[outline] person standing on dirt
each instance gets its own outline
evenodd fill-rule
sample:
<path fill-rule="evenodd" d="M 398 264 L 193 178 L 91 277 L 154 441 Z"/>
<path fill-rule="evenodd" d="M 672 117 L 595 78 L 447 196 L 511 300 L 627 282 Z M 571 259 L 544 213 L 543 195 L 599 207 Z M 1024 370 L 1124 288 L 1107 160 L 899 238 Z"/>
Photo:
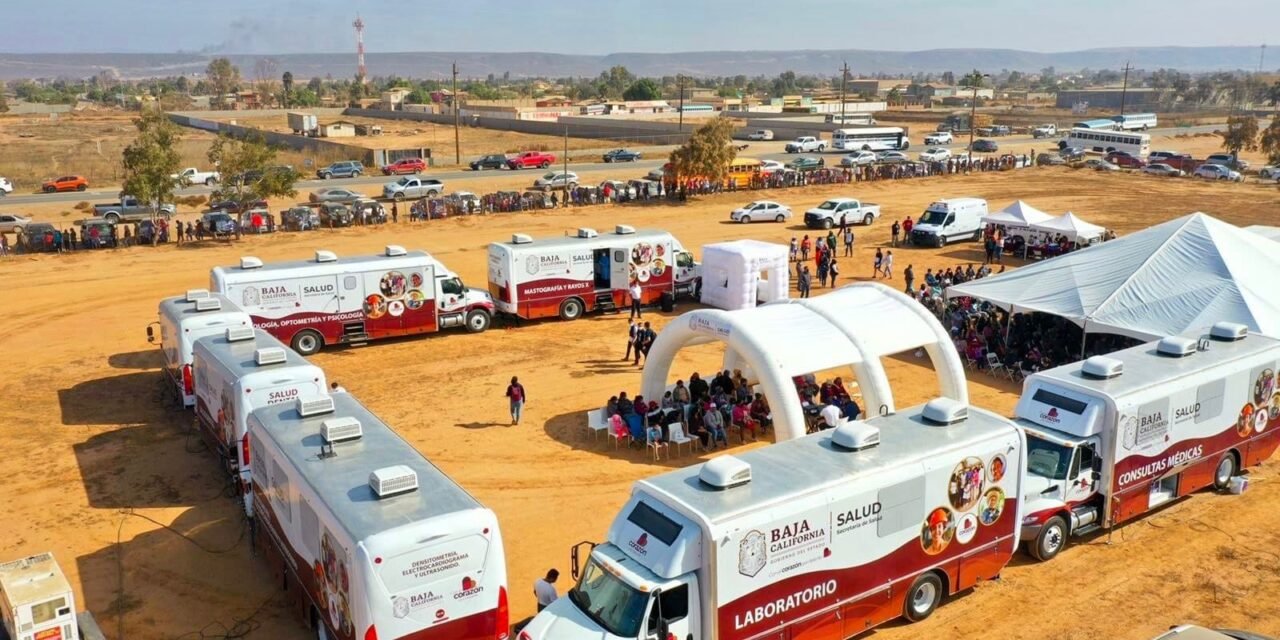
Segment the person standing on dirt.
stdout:
<path fill-rule="evenodd" d="M 808 298 L 811 285 L 811 275 L 807 263 L 803 268 L 798 279 L 798 291 L 800 295 L 800 298 Z"/>
<path fill-rule="evenodd" d="M 882 271 L 887 279 L 892 279 L 893 257 L 892 251 L 890 250 L 885 253 L 882 265 Z"/>
<path fill-rule="evenodd" d="M 629 325 L 627 343 L 626 352 L 623 359 L 624 361 L 630 359 L 635 345 L 637 333 L 639 329 L 634 319 L 629 319 Z"/>
<path fill-rule="evenodd" d="M 891 226 L 891 246 L 898 247 L 899 238 L 901 230 L 900 224 L 896 219 Z"/>
<path fill-rule="evenodd" d="M 512 425 L 518 425 L 522 416 L 522 412 L 526 399 L 525 389 L 518 381 L 517 376 L 512 376 L 510 383 L 505 394 L 509 400 L 509 404 L 512 421 Z"/>
<path fill-rule="evenodd" d="M 554 584 L 558 580 L 559 572 L 553 568 L 548 571 L 544 577 L 535 581 L 534 587 L 534 591 L 537 603 L 537 612 L 540 612 L 555 601 L 559 597 Z"/>
<path fill-rule="evenodd" d="M 646 362 L 651 347 L 657 336 L 656 332 L 652 328 L 649 322 L 645 322 L 642 329 L 638 332 L 639 338 L 639 343 L 637 357 L 637 365 L 639 356 L 643 355 Z"/>
<path fill-rule="evenodd" d="M 176 223 L 176 235 L 177 245 L 180 246 L 183 244 L 184 226 L 182 221 L 178 220 Z"/>
<path fill-rule="evenodd" d="M 635 318 L 642 317 L 641 306 L 642 291 L 638 280 L 633 279 L 631 283 L 628 291 L 630 299 L 630 318 Z"/>
<path fill-rule="evenodd" d="M 844 257 L 852 257 L 855 239 L 854 231 L 849 227 L 845 227 L 842 231 L 844 247 Z"/>
<path fill-rule="evenodd" d="M 393 201 L 391 212 L 392 223 L 398 222 L 398 203 Z"/>
<path fill-rule="evenodd" d="M 914 295 L 914 285 L 915 277 L 913 267 L 914 266 L 909 263 L 904 272 L 905 282 L 905 292 L 909 295 Z"/>

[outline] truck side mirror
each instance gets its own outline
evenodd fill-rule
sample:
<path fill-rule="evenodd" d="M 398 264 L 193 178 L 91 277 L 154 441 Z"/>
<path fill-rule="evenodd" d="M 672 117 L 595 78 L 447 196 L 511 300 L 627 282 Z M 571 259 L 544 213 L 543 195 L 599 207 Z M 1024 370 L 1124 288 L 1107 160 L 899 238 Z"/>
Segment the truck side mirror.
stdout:
<path fill-rule="evenodd" d="M 1094 482 L 1100 481 L 1101 477 L 1101 472 L 1098 470 L 1093 470 L 1091 473 L 1091 477 Z"/>
<path fill-rule="evenodd" d="M 147 340 L 150 344 L 154 342 L 154 330 L 152 326 L 147 326 L 146 329 Z"/>

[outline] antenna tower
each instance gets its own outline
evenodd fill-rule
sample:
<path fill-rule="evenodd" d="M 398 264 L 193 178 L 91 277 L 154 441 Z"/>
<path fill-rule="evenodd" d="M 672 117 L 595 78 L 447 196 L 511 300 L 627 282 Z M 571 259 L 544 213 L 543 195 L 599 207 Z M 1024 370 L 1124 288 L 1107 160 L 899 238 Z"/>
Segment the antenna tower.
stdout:
<path fill-rule="evenodd" d="M 359 14 L 353 24 L 356 33 L 357 49 L 357 58 L 358 64 L 357 77 L 360 84 L 364 84 L 367 76 L 366 72 L 364 39 L 364 29 L 365 25 Z"/>

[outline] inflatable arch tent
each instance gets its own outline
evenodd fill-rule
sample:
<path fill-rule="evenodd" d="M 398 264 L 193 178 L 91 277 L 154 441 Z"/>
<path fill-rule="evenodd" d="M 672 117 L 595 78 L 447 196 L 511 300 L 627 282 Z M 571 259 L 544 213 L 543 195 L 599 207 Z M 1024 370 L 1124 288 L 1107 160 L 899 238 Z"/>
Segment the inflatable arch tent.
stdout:
<path fill-rule="evenodd" d="M 641 391 L 649 399 L 663 396 L 675 355 L 686 346 L 718 341 L 726 345 L 724 368 L 751 371 L 772 409 L 776 441 L 791 439 L 805 435 L 804 415 L 792 379 L 796 376 L 850 365 L 862 389 L 864 410 L 870 413 L 890 413 L 895 411 L 894 399 L 881 358 L 923 347 L 938 374 L 941 395 L 968 404 L 968 396 L 962 361 L 945 329 L 925 308 L 901 292 L 877 283 L 858 283 L 815 298 L 782 300 L 754 308 L 734 311 L 703 309 L 683 314 L 663 328 L 647 355 Z"/>

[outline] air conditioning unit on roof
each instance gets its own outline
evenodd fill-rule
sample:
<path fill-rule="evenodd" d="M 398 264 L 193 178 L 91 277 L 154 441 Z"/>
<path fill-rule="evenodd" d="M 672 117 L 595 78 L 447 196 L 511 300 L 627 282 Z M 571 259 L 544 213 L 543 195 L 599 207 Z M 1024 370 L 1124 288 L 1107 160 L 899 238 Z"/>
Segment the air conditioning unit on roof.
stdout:
<path fill-rule="evenodd" d="M 349 416 L 331 418 L 323 421 L 321 425 L 321 434 L 325 442 L 330 444 L 360 439 L 362 435 L 362 425 L 358 419 Z"/>
<path fill-rule="evenodd" d="M 333 398 L 327 395 L 321 395 L 308 398 L 300 398 L 297 402 L 297 409 L 300 416 L 305 417 L 309 417 L 328 413 L 332 413 L 335 409 Z"/>
<path fill-rule="evenodd" d="M 1194 354 L 1197 350 L 1197 341 L 1193 339 L 1179 336 L 1170 336 L 1160 340 L 1157 345 L 1157 353 L 1164 355 L 1179 358 Z"/>
<path fill-rule="evenodd" d="M 370 474 L 369 484 L 375 495 L 379 498 L 385 498 L 414 491 L 418 488 L 418 478 L 416 472 L 410 467 L 403 465 L 395 465 L 376 470 Z"/>
<path fill-rule="evenodd" d="M 403 246 L 395 245 L 387 245 L 384 252 L 386 257 L 397 257 L 406 255 L 407 251 Z"/>
<path fill-rule="evenodd" d="M 262 366 L 283 363 L 287 361 L 287 354 L 284 348 L 278 347 L 268 347 L 257 349 L 254 354 L 255 363 L 259 366 Z"/>
<path fill-rule="evenodd" d="M 208 290 L 204 289 L 191 289 L 186 291 L 185 298 L 185 302 L 194 302 L 200 299 L 208 298 L 210 294 Z"/>
<path fill-rule="evenodd" d="M 253 339 L 255 334 L 253 327 L 231 327 L 226 330 L 226 340 L 229 342 L 238 342 Z"/>
<path fill-rule="evenodd" d="M 940 425 L 948 425 L 965 420 L 968 416 L 968 405 L 950 398 L 937 398 L 926 403 L 921 414 L 925 420 Z"/>
<path fill-rule="evenodd" d="M 511 238 L 511 244 L 528 244 L 533 242 L 531 235 L 520 233 L 514 233 Z"/>
<path fill-rule="evenodd" d="M 338 261 L 335 252 L 324 250 L 317 250 L 315 253 L 315 262 L 320 263 L 325 263 Z"/>
<path fill-rule="evenodd" d="M 204 298 L 195 300 L 195 308 L 197 312 L 214 311 L 221 310 L 221 300 L 214 298 Z"/>
<path fill-rule="evenodd" d="M 250 256 L 241 257 L 240 264 L 240 269 L 247 270 L 261 268 L 264 263 L 258 258 Z"/>
<path fill-rule="evenodd" d="M 752 478 L 752 471 L 749 464 L 731 455 L 724 455 L 704 463 L 698 475 L 700 481 L 714 488 L 725 489 L 748 483 Z"/>
<path fill-rule="evenodd" d="M 587 239 L 594 238 L 598 237 L 598 233 L 595 229 L 589 228 L 583 228 L 577 229 L 577 238 Z"/>
<path fill-rule="evenodd" d="M 628 235 L 635 234 L 637 230 L 633 227 L 628 225 L 615 225 L 615 235 Z"/>

